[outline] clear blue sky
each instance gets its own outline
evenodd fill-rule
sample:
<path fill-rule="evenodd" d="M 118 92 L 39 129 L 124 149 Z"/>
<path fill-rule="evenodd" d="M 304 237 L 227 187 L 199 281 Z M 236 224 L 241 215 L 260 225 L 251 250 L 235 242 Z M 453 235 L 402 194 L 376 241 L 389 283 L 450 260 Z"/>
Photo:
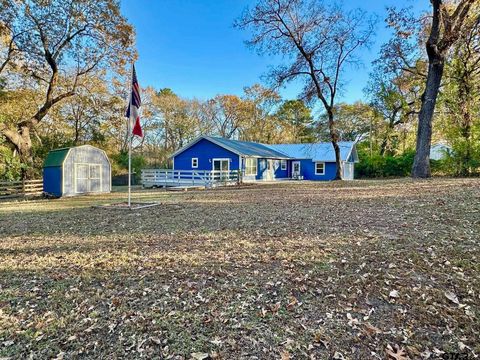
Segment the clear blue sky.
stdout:
<path fill-rule="evenodd" d="M 232 24 L 246 6 L 255 4 L 255 0 L 121 0 L 122 12 L 136 28 L 139 58 L 136 67 L 141 87 L 152 86 L 158 89 L 168 87 L 182 97 L 205 99 L 221 94 L 241 94 L 244 87 L 261 82 L 261 76 L 267 73 L 269 66 L 274 64 L 273 60 L 266 56 L 260 56 L 253 50 L 246 47 L 244 43 L 249 33 L 233 28 Z M 374 45 L 370 49 L 362 52 L 363 67 L 358 70 L 347 71 L 344 78 L 348 81 L 341 101 L 352 102 L 363 98 L 362 90 L 367 82 L 371 62 L 377 57 L 381 44 L 388 40 L 390 35 L 384 24 L 386 7 L 401 3 L 405 6 L 413 6 L 417 10 L 429 8 L 429 0 L 407 0 L 403 1 L 387 0 L 365 0 L 359 3 L 350 1 L 344 2 L 348 6 L 359 6 L 366 10 L 379 16 L 379 21 Z M 296 98 L 299 89 L 293 84 L 280 92 L 284 98 Z"/>

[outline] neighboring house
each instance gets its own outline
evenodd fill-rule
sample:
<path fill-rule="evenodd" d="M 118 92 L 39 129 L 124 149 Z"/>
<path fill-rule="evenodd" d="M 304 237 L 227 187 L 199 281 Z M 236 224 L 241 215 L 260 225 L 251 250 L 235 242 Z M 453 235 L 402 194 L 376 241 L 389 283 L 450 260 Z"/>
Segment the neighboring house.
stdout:
<path fill-rule="evenodd" d="M 430 160 L 441 160 L 445 158 L 448 154 L 452 152 L 452 148 L 448 145 L 444 143 L 440 142 L 438 142 L 440 143 L 432 144 L 430 152 Z"/>
<path fill-rule="evenodd" d="M 336 172 L 335 153 L 331 143 L 287 144 L 268 145 L 259 143 L 230 140 L 224 138 L 207 136 L 201 136 L 177 151 L 172 156 L 174 170 L 241 171 L 243 181 L 267 181 L 292 178 L 310 180 L 333 180 Z M 354 177 L 354 164 L 359 160 L 354 142 L 339 142 L 343 172 L 343 179 L 351 181 Z"/>

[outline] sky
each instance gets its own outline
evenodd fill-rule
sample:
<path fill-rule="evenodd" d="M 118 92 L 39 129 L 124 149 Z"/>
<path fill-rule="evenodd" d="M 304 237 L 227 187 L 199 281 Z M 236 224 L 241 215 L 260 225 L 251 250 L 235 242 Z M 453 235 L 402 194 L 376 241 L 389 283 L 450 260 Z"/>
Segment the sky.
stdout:
<path fill-rule="evenodd" d="M 233 23 L 247 6 L 253 7 L 255 0 L 121 0 L 122 13 L 136 29 L 136 44 L 139 58 L 136 64 L 137 76 L 142 87 L 151 86 L 157 89 L 170 88 L 181 97 L 190 98 L 207 99 L 219 94 L 230 94 L 241 95 L 245 86 L 250 86 L 256 83 L 266 84 L 262 77 L 268 73 L 269 68 L 279 60 L 265 56 L 261 56 L 244 44 L 249 37 L 248 32 L 234 28 Z M 378 16 L 378 23 L 373 45 L 367 50 L 361 50 L 360 57 L 363 65 L 358 69 L 347 69 L 344 74 L 345 86 L 338 100 L 351 103 L 364 98 L 363 89 L 367 83 L 372 61 L 377 58 L 381 45 L 390 39 L 390 32 L 385 26 L 386 6 L 398 6 L 399 0 L 365 0 L 359 3 L 355 1 L 344 1 L 345 7 L 356 6 Z M 429 0 L 401 0 L 402 6 L 412 6 L 417 11 L 428 10 Z M 299 92 L 299 87 L 293 84 L 279 91 L 284 99 L 295 99 Z"/>

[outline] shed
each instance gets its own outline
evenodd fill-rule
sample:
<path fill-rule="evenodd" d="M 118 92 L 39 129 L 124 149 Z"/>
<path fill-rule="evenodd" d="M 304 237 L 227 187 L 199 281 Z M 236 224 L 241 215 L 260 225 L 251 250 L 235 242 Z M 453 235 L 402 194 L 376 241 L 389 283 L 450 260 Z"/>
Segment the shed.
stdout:
<path fill-rule="evenodd" d="M 43 182 L 44 192 L 51 195 L 59 197 L 64 196 L 73 196 L 88 193 L 107 193 L 111 191 L 111 164 L 104 150 L 88 145 L 57 149 L 50 151 L 45 160 L 43 167 Z"/>

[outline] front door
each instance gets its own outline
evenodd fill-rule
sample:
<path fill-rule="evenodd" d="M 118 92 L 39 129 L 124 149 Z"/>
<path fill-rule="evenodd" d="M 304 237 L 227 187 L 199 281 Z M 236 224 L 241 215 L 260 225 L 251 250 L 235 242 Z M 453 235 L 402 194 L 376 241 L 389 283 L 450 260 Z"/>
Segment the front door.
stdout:
<path fill-rule="evenodd" d="M 300 177 L 300 173 L 301 169 L 300 161 L 293 161 L 292 164 L 292 178 L 298 178 Z"/>
<path fill-rule="evenodd" d="M 268 181 L 270 181 L 274 180 L 274 161 L 271 159 L 267 159 L 266 175 L 265 179 Z"/>
<path fill-rule="evenodd" d="M 213 159 L 212 164 L 213 169 L 214 173 L 214 179 L 217 180 L 227 179 L 229 174 L 229 159 Z"/>

